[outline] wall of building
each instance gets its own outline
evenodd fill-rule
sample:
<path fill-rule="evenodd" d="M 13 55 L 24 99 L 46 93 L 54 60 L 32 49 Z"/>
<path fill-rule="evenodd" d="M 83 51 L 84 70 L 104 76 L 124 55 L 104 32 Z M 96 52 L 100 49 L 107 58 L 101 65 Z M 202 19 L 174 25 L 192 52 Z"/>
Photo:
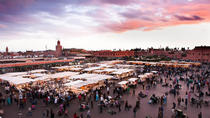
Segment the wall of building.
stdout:
<path fill-rule="evenodd" d="M 196 47 L 192 50 L 188 50 L 187 53 L 187 54 L 186 58 L 183 59 L 189 60 L 203 62 L 208 62 L 209 64 L 210 60 L 210 45 L 209 47 L 205 46 L 199 46 L 201 47 Z"/>

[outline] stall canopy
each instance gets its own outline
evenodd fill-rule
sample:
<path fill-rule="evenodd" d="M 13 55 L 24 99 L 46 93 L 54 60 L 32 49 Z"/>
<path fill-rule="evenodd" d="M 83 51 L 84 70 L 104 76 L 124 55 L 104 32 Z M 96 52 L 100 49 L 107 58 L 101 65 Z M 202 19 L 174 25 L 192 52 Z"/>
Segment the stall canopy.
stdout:
<path fill-rule="evenodd" d="M 114 78 L 112 77 L 114 76 L 99 74 L 82 74 L 80 75 L 76 75 L 71 77 L 70 79 L 76 80 L 77 79 L 84 79 L 88 81 L 88 80 L 91 81 L 89 80 L 98 81 L 108 79 Z"/>
<path fill-rule="evenodd" d="M 45 80 L 59 78 L 71 77 L 72 76 L 80 74 L 77 72 L 63 72 L 52 74 L 35 73 L 32 73 L 34 74 L 23 72 L 25 73 L 18 73 L 14 72 L 16 73 L 9 73 L 1 75 L 0 74 L 0 79 L 4 78 L 2 79 L 7 80 L 7 78 L 17 78 L 17 80 L 22 80 L 19 78 L 23 78 L 24 81 L 27 79 L 35 81 Z"/>
<path fill-rule="evenodd" d="M 109 73 L 114 72 L 118 69 L 109 68 L 107 68 L 103 70 L 96 70 L 93 72 L 101 73 L 106 72 L 104 73 Z"/>
<path fill-rule="evenodd" d="M 128 81 L 122 81 L 118 83 L 120 85 L 124 85 L 128 83 Z"/>
<path fill-rule="evenodd" d="M 79 74 L 78 72 L 62 72 L 58 73 L 52 74 L 48 77 L 53 78 L 63 78 L 73 76 Z"/>
<path fill-rule="evenodd" d="M 80 71 L 84 69 L 82 68 L 72 68 L 69 70 L 74 71 Z"/>
<path fill-rule="evenodd" d="M 134 82 L 138 80 L 138 78 L 131 78 L 127 80 L 130 82 Z"/>
<path fill-rule="evenodd" d="M 101 66 L 97 67 L 92 67 L 84 69 L 83 71 L 90 71 L 97 70 L 102 68 L 104 67 L 99 67 Z"/>
<path fill-rule="evenodd" d="M 52 69 L 68 69 L 73 67 L 71 66 L 62 66 L 58 67 L 52 67 Z"/>
<path fill-rule="evenodd" d="M 76 80 L 78 81 L 74 81 L 64 84 L 64 86 L 67 86 L 73 88 L 79 88 L 85 85 L 83 83 L 85 82 L 81 80 Z"/>
<path fill-rule="evenodd" d="M 111 74 L 118 74 L 118 75 L 126 73 L 133 72 L 135 70 L 131 69 L 117 69 L 116 71 Z"/>
<path fill-rule="evenodd" d="M 48 74 L 44 75 L 40 77 L 33 79 L 37 81 L 42 80 L 47 80 L 59 78 L 68 78 L 72 76 L 80 74 L 77 72 L 58 72 L 60 73 Z"/>
<path fill-rule="evenodd" d="M 12 77 L 17 76 L 26 75 L 28 73 L 26 72 L 15 72 L 11 73 L 7 73 L 0 76 L 8 76 Z"/>
<path fill-rule="evenodd" d="M 35 80 L 28 78 L 14 77 L 1 77 L 0 79 L 6 81 L 7 81 L 12 84 L 16 85 L 30 83 L 28 82 L 32 82 Z"/>
<path fill-rule="evenodd" d="M 43 69 L 38 69 L 36 70 L 32 70 L 28 72 L 30 73 L 38 73 L 47 72 L 47 70 Z"/>
<path fill-rule="evenodd" d="M 72 80 L 76 80 L 74 81 L 70 81 L 70 82 L 65 84 L 65 86 L 71 86 L 69 87 L 79 88 L 90 84 L 94 84 L 100 82 L 98 81 L 102 81 L 104 80 L 113 78 L 114 77 L 109 75 L 93 74 L 82 74 L 80 75 L 76 75 L 71 77 Z"/>

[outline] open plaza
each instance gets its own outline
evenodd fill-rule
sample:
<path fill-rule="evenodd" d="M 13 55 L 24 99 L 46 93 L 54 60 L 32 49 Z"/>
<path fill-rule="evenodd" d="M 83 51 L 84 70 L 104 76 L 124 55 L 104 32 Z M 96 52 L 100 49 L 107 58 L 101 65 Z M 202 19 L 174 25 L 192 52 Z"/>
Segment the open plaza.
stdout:
<path fill-rule="evenodd" d="M 102 61 L 94 63 L 74 64 L 71 63 L 52 67 L 46 70 L 41 68 L 34 70 L 30 70 L 22 72 L 13 72 L 2 74 L 0 76 L 1 87 L 0 98 L 1 117 L 10 118 L 48 118 L 98 118 L 100 117 L 105 118 L 109 117 L 118 118 L 130 118 L 134 117 L 143 118 L 206 118 L 210 116 L 209 110 L 210 106 L 210 96 L 209 73 L 210 65 L 192 62 L 176 61 L 164 61 L 156 62 L 136 61 L 113 60 L 111 61 Z"/>

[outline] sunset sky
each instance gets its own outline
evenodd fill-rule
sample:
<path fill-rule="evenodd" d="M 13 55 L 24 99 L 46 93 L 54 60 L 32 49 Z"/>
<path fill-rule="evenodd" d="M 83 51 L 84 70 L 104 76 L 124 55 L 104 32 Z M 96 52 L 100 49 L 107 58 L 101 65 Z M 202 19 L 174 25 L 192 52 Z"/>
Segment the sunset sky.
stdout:
<path fill-rule="evenodd" d="M 187 47 L 194 48 L 194 46 L 203 45 L 210 45 L 210 0 L 0 0 L 0 51 L 5 51 L 6 46 L 8 46 L 10 51 L 41 50 L 50 49 L 54 50 L 57 40 L 61 40 L 61 45 L 65 48 L 81 48 L 89 50 L 114 49 L 120 49 L 143 48 L 153 47 L 156 48 L 169 46 L 170 47 Z"/>

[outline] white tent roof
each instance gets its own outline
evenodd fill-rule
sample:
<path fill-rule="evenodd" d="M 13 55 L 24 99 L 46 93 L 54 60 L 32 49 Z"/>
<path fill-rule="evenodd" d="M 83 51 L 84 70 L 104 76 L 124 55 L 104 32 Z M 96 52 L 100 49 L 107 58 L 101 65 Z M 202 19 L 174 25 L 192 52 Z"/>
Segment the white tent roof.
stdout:
<path fill-rule="evenodd" d="M 111 61 L 102 61 L 101 63 L 110 65 L 111 63 L 111 65 L 115 63 L 121 63 L 125 60 L 113 60 Z"/>
<path fill-rule="evenodd" d="M 50 78 L 61 78 L 73 76 L 79 74 L 78 72 L 59 72 L 61 73 L 57 73 L 49 75 Z"/>
<path fill-rule="evenodd" d="M 147 76 L 145 75 L 138 75 L 139 78 L 143 78 Z"/>
<path fill-rule="evenodd" d="M 122 82 L 117 83 L 121 85 L 126 84 L 129 82 L 127 81 L 120 81 Z"/>
<path fill-rule="evenodd" d="M 80 74 L 82 75 L 77 75 L 70 77 L 73 79 L 83 79 L 86 81 L 80 80 L 72 81 L 67 84 L 64 85 L 66 86 L 70 86 L 74 87 L 79 88 L 86 85 L 91 84 L 98 83 L 99 81 L 111 78 L 112 78 L 114 77 L 109 75 L 95 74 Z"/>
<path fill-rule="evenodd" d="M 42 76 L 45 76 L 46 74 L 39 73 L 35 73 L 30 75 L 40 77 Z"/>
<path fill-rule="evenodd" d="M 75 88 L 79 88 L 83 86 L 85 86 L 91 84 L 98 83 L 98 81 L 94 80 L 85 80 L 87 81 L 79 80 L 75 80 L 77 81 L 73 81 L 65 84 L 65 86 L 74 87 Z"/>
<path fill-rule="evenodd" d="M 117 69 L 109 68 L 103 70 L 107 72 L 112 72 L 117 71 Z"/>
<path fill-rule="evenodd" d="M 72 68 L 69 70 L 77 70 L 75 71 L 79 70 L 82 70 L 84 68 Z"/>
<path fill-rule="evenodd" d="M 153 75 L 153 73 L 146 73 L 144 74 L 148 76 Z"/>
<path fill-rule="evenodd" d="M 107 75 L 102 75 L 98 74 L 98 75 L 87 78 L 84 78 L 88 81 L 96 81 L 96 82 L 107 79 L 113 78 L 113 76 Z"/>
<path fill-rule="evenodd" d="M 32 70 L 28 72 L 30 73 L 37 73 L 46 72 L 48 70 L 42 69 L 38 69 L 36 70 Z"/>
<path fill-rule="evenodd" d="M 9 82 L 16 85 L 21 84 L 30 83 L 28 82 L 32 82 L 35 80 L 28 78 L 14 77 L 3 77 L 5 78 L 1 78 L 1 79 Z"/>
<path fill-rule="evenodd" d="M 115 74 L 120 74 L 118 75 L 125 73 L 127 73 L 133 71 L 133 69 L 118 69 L 114 72 L 112 73 Z"/>
<path fill-rule="evenodd" d="M 83 74 L 71 76 L 72 79 L 82 79 L 92 77 L 98 75 L 96 74 L 90 74 L 84 73 L 86 74 Z"/>
<path fill-rule="evenodd" d="M 15 72 L 11 73 L 8 73 L 1 75 L 0 76 L 4 76 L 2 77 L 6 76 L 10 76 L 11 77 L 23 75 L 27 74 L 27 72 Z"/>
<path fill-rule="evenodd" d="M 84 74 L 71 76 L 72 79 L 80 79 L 93 80 L 102 80 L 112 78 L 114 77 L 109 75 L 95 74 L 88 74 L 86 73 Z"/>
<path fill-rule="evenodd" d="M 128 81 L 133 82 L 139 79 L 137 78 L 131 78 L 129 79 L 128 80 Z"/>
<path fill-rule="evenodd" d="M 42 80 L 46 80 L 50 79 L 59 78 L 69 77 L 79 74 L 78 72 L 61 72 L 59 73 L 51 74 L 47 74 L 40 77 L 34 79 L 35 81 Z"/>
<path fill-rule="evenodd" d="M 100 72 L 98 73 L 103 72 L 107 72 L 104 70 L 94 70 L 94 72 Z"/>
<path fill-rule="evenodd" d="M 134 67 L 134 65 L 128 65 L 120 64 L 116 64 L 116 66 L 124 68 Z"/>
<path fill-rule="evenodd" d="M 64 84 L 64 86 L 66 86 L 78 88 L 82 87 L 83 85 L 82 86 L 83 81 L 81 80 L 76 80 L 78 81 L 74 81 Z"/>
<path fill-rule="evenodd" d="M 36 81 L 42 80 L 46 80 L 50 78 L 50 76 L 51 75 L 48 74 L 44 75 L 40 77 L 33 79 Z"/>
<path fill-rule="evenodd" d="M 71 66 L 62 66 L 58 67 L 51 67 L 54 69 L 68 69 L 73 67 Z"/>
<path fill-rule="evenodd" d="M 117 70 L 118 69 L 109 68 L 107 68 L 103 70 L 95 70 L 95 72 L 113 72 Z"/>
<path fill-rule="evenodd" d="M 91 71 L 101 69 L 103 67 L 98 66 L 100 67 L 92 67 L 84 69 L 83 71 Z"/>

